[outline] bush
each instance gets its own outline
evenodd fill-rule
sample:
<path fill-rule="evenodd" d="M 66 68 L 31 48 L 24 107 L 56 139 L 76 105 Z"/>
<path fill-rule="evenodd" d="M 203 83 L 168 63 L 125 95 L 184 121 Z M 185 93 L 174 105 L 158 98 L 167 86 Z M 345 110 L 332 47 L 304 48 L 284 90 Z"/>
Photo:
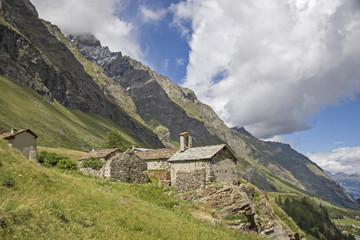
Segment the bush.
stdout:
<path fill-rule="evenodd" d="M 39 163 L 46 167 L 55 167 L 60 169 L 69 170 L 76 170 L 77 168 L 77 166 L 75 162 L 68 157 L 64 156 L 55 153 L 43 151 L 39 153 Z"/>
<path fill-rule="evenodd" d="M 102 161 L 98 158 L 88 158 L 90 159 L 86 159 L 82 161 L 82 166 L 83 168 L 87 168 L 87 167 L 91 168 L 95 170 L 100 170 L 103 166 L 103 161 Z"/>
<path fill-rule="evenodd" d="M 39 153 L 39 163 L 47 167 L 55 167 L 59 161 L 60 160 L 66 158 L 68 158 L 54 153 L 43 151 Z"/>
<path fill-rule="evenodd" d="M 72 160 L 68 158 L 64 158 L 66 159 L 60 159 L 57 164 L 56 167 L 57 168 L 65 170 L 76 170 L 77 168 L 77 167 L 76 163 Z"/>

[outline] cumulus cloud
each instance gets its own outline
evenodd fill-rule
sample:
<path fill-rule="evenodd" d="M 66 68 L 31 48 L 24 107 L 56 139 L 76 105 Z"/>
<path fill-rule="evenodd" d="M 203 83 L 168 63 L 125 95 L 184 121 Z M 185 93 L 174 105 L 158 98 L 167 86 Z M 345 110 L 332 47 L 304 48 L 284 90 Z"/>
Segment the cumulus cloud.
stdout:
<path fill-rule="evenodd" d="M 162 9 L 152 10 L 143 5 L 139 8 L 142 15 L 142 19 L 143 17 L 144 22 L 156 22 L 160 20 L 166 15 L 167 11 L 167 9 L 161 8 Z"/>
<path fill-rule="evenodd" d="M 359 2 L 355 0 L 294 0 L 242 1 L 236 4 L 230 0 L 188 0 L 171 6 L 174 17 L 173 23 L 179 28 L 183 36 L 189 40 L 190 51 L 186 78 L 183 85 L 194 90 L 200 99 L 212 106 L 217 113 L 231 126 L 243 126 L 257 137 L 269 138 L 275 135 L 285 134 L 308 129 L 312 127 L 306 120 L 326 106 L 337 104 L 341 98 L 353 99 L 360 90 L 360 69 L 358 65 L 360 61 L 360 9 Z"/>
<path fill-rule="evenodd" d="M 322 168 L 330 172 L 334 173 L 341 172 L 349 174 L 353 174 L 355 173 L 360 174 L 360 147 L 354 147 L 352 148 L 349 147 L 345 148 L 339 148 L 329 152 L 310 153 L 306 154 L 312 161 L 316 163 Z"/>
<path fill-rule="evenodd" d="M 122 51 L 122 53 L 138 59 L 142 59 L 143 55 L 140 47 L 136 40 L 133 24 L 119 19 L 116 15 L 123 10 L 122 0 L 104 0 L 100 1 L 96 0 L 32 0 L 32 2 L 38 10 L 40 17 L 49 21 L 59 26 L 62 31 L 66 34 L 77 34 L 90 32 L 98 38 L 104 46 L 108 46 L 113 51 Z"/>

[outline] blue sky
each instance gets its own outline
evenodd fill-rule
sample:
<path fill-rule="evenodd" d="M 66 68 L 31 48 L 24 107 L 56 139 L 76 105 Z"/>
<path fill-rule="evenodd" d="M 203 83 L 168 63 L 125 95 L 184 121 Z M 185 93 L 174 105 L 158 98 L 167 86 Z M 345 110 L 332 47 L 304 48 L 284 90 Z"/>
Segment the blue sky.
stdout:
<path fill-rule="evenodd" d="M 105 45 L 113 51 L 119 51 L 141 61 L 159 73 L 168 77 L 176 83 L 194 90 L 200 100 L 210 105 L 229 126 L 243 126 L 257 137 L 290 143 L 293 148 L 308 156 L 322 167 L 334 172 L 340 169 L 348 173 L 353 172 L 353 167 L 343 168 L 338 167 L 344 162 L 360 162 L 360 78 L 360 69 L 357 64 L 360 60 L 360 3 L 354 0 L 314 1 L 309 0 L 265 1 L 241 1 L 236 4 L 229 0 L 188 0 L 184 1 L 156 0 L 151 1 L 143 0 L 32 0 L 39 12 L 40 16 L 58 25 L 64 33 L 92 32 Z"/>

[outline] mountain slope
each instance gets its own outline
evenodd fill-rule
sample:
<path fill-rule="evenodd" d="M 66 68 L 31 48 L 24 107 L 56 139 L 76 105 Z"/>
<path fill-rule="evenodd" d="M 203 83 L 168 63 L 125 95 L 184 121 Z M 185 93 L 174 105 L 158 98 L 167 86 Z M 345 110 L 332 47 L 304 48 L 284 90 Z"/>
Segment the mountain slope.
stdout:
<path fill-rule="evenodd" d="M 80 111 L 67 108 L 63 106 L 56 101 L 50 102 L 45 99 L 31 88 L 11 81 L 5 78 L 0 76 L 0 105 L 0 126 L 7 130 L 13 127 L 22 128 L 30 128 L 40 137 L 37 139 L 38 145 L 45 146 L 62 147 L 76 149 L 90 150 L 93 148 L 101 148 L 104 142 L 106 132 L 113 128 L 118 129 L 127 143 L 134 143 L 138 145 L 144 145 L 130 136 L 133 134 L 127 134 L 129 129 L 121 128 L 109 118 L 105 118 L 97 114 L 87 114 Z M 146 146 L 151 148 L 151 145 Z"/>
<path fill-rule="evenodd" d="M 122 109 L 105 96 L 102 91 L 67 47 L 48 31 L 47 27 L 38 17 L 35 9 L 28 0 L 18 0 L 14 1 L 2 0 L 1 8 L 0 37 L 1 35 L 0 48 L 0 75 L 6 76 L 9 80 L 25 84 L 31 87 L 41 95 L 50 101 L 55 100 L 61 104 L 72 109 L 77 109 L 83 112 L 98 114 L 103 117 L 112 119 L 119 127 L 128 129 L 128 133 L 139 142 L 149 146 L 159 147 L 163 146 L 154 133 L 148 128 L 130 116 L 126 111 Z"/>
<path fill-rule="evenodd" d="M 71 37 L 72 42 L 77 46 L 82 54 L 88 59 L 95 62 L 104 69 L 108 76 L 123 87 L 128 90 L 136 106 L 137 112 L 144 120 L 159 136 L 163 143 L 169 146 L 178 145 L 178 134 L 185 131 L 191 132 L 195 140 L 193 144 L 197 145 L 214 144 L 223 141 L 208 131 L 203 122 L 191 116 L 182 108 L 173 101 L 167 91 L 167 84 L 171 90 L 179 87 L 173 83 L 167 78 L 160 75 L 150 69 L 139 62 L 127 56 L 122 56 L 121 52 L 115 53 L 110 52 L 107 47 L 102 47 L 99 41 L 90 35 L 82 35 L 77 37 Z M 180 94 L 184 97 L 192 98 L 196 98 L 194 94 L 180 90 Z"/>
<path fill-rule="evenodd" d="M 340 183 L 340 185 L 344 187 L 354 198 L 360 198 L 360 175 L 358 174 L 350 174 L 352 175 L 346 174 L 341 172 L 335 173 L 326 172 L 326 174 Z"/>

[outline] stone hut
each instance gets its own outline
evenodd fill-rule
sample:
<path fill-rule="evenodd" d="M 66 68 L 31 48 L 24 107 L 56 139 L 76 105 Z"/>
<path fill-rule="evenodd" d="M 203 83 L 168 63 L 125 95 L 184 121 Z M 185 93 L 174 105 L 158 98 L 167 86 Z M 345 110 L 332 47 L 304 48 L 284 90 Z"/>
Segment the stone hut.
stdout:
<path fill-rule="evenodd" d="M 20 130 L 12 129 L 11 132 L 1 134 L 0 139 L 4 139 L 4 140 L 8 141 L 9 146 L 18 149 L 24 156 L 30 160 L 37 162 L 38 162 L 37 151 L 37 147 L 36 142 L 37 136 L 34 132 L 29 129 L 24 129 Z"/>
<path fill-rule="evenodd" d="M 124 152 L 126 153 L 121 153 L 117 155 L 111 159 L 105 162 L 104 166 L 100 169 L 100 173 L 101 173 L 100 177 L 109 178 L 122 182 L 133 183 L 148 183 L 147 165 L 144 161 L 140 159 L 137 155 L 132 152 Z"/>
<path fill-rule="evenodd" d="M 98 158 L 104 162 L 121 153 L 123 152 L 120 149 L 116 148 L 109 148 L 107 149 L 93 150 L 82 157 L 78 159 L 78 165 L 81 166 L 82 161 L 86 159 L 94 158 Z"/>
<path fill-rule="evenodd" d="M 186 191 L 186 190 L 200 187 L 210 183 L 221 182 L 236 184 L 237 182 L 237 159 L 225 144 L 217 145 L 199 147 L 189 147 L 177 152 L 167 161 L 171 163 L 171 185 L 179 191 Z"/>
<path fill-rule="evenodd" d="M 103 166 L 99 171 L 89 168 L 81 168 L 80 171 L 86 175 L 93 175 L 97 177 L 113 179 L 118 181 L 132 183 L 147 183 L 148 181 L 147 168 L 147 164 L 142 160 L 138 156 L 132 152 L 126 152 L 124 153 L 120 152 L 115 155 L 109 159 L 105 161 Z"/>

